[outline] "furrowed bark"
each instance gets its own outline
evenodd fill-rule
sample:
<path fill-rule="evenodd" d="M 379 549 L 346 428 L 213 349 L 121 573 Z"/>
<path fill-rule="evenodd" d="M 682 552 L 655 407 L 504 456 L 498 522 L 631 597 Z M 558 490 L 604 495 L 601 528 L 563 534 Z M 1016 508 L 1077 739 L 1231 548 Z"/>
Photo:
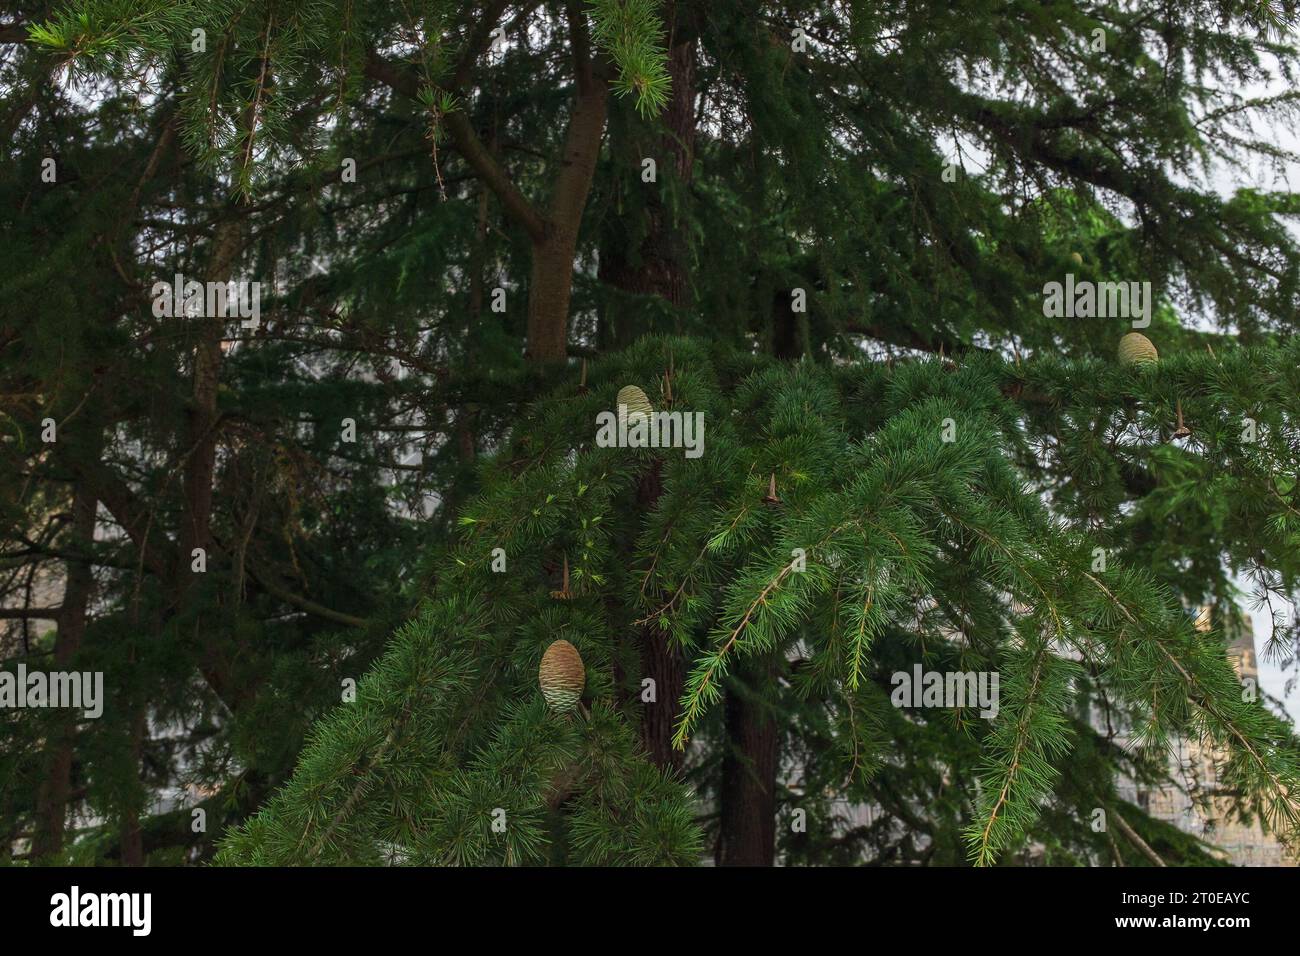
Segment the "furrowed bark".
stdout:
<path fill-rule="evenodd" d="M 642 677 L 654 680 L 655 701 L 642 703 L 641 739 L 647 754 L 656 765 L 666 770 L 679 770 L 685 753 L 673 747 L 672 742 L 678 703 L 683 695 L 686 669 L 680 649 L 672 644 L 667 633 L 653 620 L 642 626 L 639 636 Z M 642 477 L 637 490 L 637 506 L 644 512 L 654 508 L 663 491 L 660 461 L 655 461 Z"/>
<path fill-rule="evenodd" d="M 600 260 L 600 281 L 626 292 L 659 296 L 678 308 L 688 303 L 689 276 L 677 235 L 677 223 L 670 221 L 657 184 L 643 184 L 650 192 L 647 198 L 645 236 L 638 250 L 629 251 L 627 235 L 618 226 L 603 239 Z M 655 681 L 656 702 L 642 705 L 641 738 L 651 761 L 664 769 L 679 770 L 685 754 L 672 746 L 677 704 L 683 695 L 686 667 L 682 654 L 656 622 L 649 622 L 639 633 L 642 677 Z M 684 184 L 689 183 L 693 170 L 695 128 L 695 45 L 693 40 L 672 45 L 668 54 L 672 97 L 660 120 L 653 148 L 661 166 Z M 662 492 L 661 471 L 657 463 L 642 478 L 638 490 L 638 504 L 643 510 L 653 508 Z M 638 136 L 628 136 L 617 145 L 623 162 L 635 170 L 645 152 Z M 645 330 L 620 320 L 613 331 L 618 345 L 627 345 Z M 673 3 L 665 14 L 670 21 L 680 4 Z"/>
<path fill-rule="evenodd" d="M 778 755 L 778 729 L 765 696 L 771 693 L 776 680 L 775 660 L 769 657 L 746 662 L 738 668 L 728 687 L 725 706 L 726 750 L 723 760 L 720 794 L 721 833 L 716 856 L 718 866 L 772 866 L 775 860 L 776 778 Z"/>
<path fill-rule="evenodd" d="M 634 249 L 622 221 L 611 222 L 600 252 L 600 281 L 631 294 L 659 296 L 676 308 L 690 306 L 690 279 L 680 223 L 673 221 L 663 195 L 664 183 L 636 183 L 646 191 L 643 237 Z M 692 38 L 670 46 L 668 64 L 671 83 L 670 98 L 661 119 L 660 133 L 651 139 L 633 134 L 620 137 L 617 151 L 621 161 L 629 169 L 639 170 L 642 158 L 655 158 L 660 170 L 673 176 L 684 194 L 693 177 L 696 130 L 695 101 L 695 42 Z M 619 317 L 613 317 L 609 338 L 618 346 L 626 346 L 648 330 Z M 665 17 L 671 20 L 685 4 L 672 4 Z"/>

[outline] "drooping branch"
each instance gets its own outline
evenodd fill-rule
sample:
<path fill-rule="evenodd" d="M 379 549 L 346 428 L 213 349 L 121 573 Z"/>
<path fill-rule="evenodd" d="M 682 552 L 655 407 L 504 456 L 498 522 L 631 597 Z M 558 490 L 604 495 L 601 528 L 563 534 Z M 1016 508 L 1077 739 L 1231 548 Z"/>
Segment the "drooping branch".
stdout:
<path fill-rule="evenodd" d="M 1111 815 L 1121 832 L 1131 842 L 1157 867 L 1163 867 L 1168 866 L 1165 862 L 1117 812 L 1112 811 Z"/>
<path fill-rule="evenodd" d="M 350 627 L 363 628 L 369 624 L 365 619 L 334 610 L 290 591 L 277 583 L 274 579 L 274 575 L 263 571 L 250 563 L 249 572 L 254 578 L 270 595 L 314 616 Z"/>

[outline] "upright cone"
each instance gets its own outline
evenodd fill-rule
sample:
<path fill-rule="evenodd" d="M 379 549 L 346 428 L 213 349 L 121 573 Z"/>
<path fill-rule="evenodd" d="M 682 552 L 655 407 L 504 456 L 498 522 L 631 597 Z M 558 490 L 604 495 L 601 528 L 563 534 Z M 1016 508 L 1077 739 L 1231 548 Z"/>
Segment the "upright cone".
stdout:
<path fill-rule="evenodd" d="M 629 385 L 620 389 L 616 399 L 616 410 L 619 420 L 620 428 L 625 428 L 639 416 L 650 416 L 652 412 L 652 406 L 646 394 L 639 386 Z"/>
<path fill-rule="evenodd" d="M 1130 332 L 1123 336 L 1119 343 L 1118 354 L 1120 363 L 1125 365 L 1154 363 L 1158 361 L 1158 353 L 1153 343 L 1143 334 L 1136 332 Z"/>
<path fill-rule="evenodd" d="M 548 706 L 556 712 L 567 712 L 573 710 L 580 700 L 585 683 L 585 671 L 582 659 L 576 648 L 569 641 L 561 639 L 554 642 L 544 652 L 539 669 L 539 682 L 542 694 Z"/>

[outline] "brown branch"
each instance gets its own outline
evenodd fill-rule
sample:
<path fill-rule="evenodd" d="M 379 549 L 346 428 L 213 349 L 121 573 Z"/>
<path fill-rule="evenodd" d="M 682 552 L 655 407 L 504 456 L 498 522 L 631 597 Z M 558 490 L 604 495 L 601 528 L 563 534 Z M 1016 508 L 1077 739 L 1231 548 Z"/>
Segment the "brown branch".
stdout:
<path fill-rule="evenodd" d="M 162 580 L 170 580 L 175 560 L 173 543 L 161 534 L 155 535 L 155 543 L 151 545 L 149 539 L 150 517 L 148 511 L 128 485 L 109 467 L 99 462 L 88 464 L 82 462 L 73 465 L 73 469 L 126 532 L 140 553 L 143 563 Z"/>
<path fill-rule="evenodd" d="M 541 242 L 548 232 L 546 221 L 519 190 L 508 174 L 482 143 L 462 109 L 444 115 L 443 120 L 457 150 L 482 182 L 495 193 L 508 214 L 523 227 L 533 241 Z M 370 51 L 367 55 L 364 72 L 367 76 L 409 98 L 418 100 L 419 82 L 416 76 Z"/>
<path fill-rule="evenodd" d="M 250 573 L 269 594 L 314 616 L 337 623 L 356 628 L 364 628 L 369 624 L 365 619 L 334 610 L 289 591 L 275 582 L 272 575 L 262 573 L 250 562 L 248 566 Z"/>
<path fill-rule="evenodd" d="M 20 22 L 0 25 L 0 44 L 28 44 L 30 41 L 28 37 L 27 28 L 26 24 Z"/>
<path fill-rule="evenodd" d="M 563 147 L 561 162 L 548 212 L 548 220 L 561 222 L 576 233 L 586 201 L 599 152 L 605 121 L 608 80 L 604 70 L 595 70 L 588 51 L 583 14 L 570 12 L 570 25 L 574 48 L 577 89 Z"/>
<path fill-rule="evenodd" d="M 450 81 L 445 88 L 449 91 L 453 91 L 464 86 L 468 81 L 474 64 L 487 48 L 492 32 L 497 25 L 508 4 L 507 0 L 493 0 L 480 15 L 474 30 L 467 42 Z"/>
<path fill-rule="evenodd" d="M 1122 834 L 1158 867 L 1165 867 L 1168 865 L 1163 860 L 1131 827 L 1117 812 L 1112 812 L 1111 816 L 1115 821 Z"/>
<path fill-rule="evenodd" d="M 50 607 L 48 608 L 0 608 L 0 619 L 37 619 L 57 621 L 62 611 L 62 607 Z"/>
<path fill-rule="evenodd" d="M 585 17 L 581 4 L 573 0 L 566 0 L 566 14 L 574 65 L 574 73 L 579 95 L 590 93 L 593 89 L 594 81 L 591 52 Z"/>
<path fill-rule="evenodd" d="M 533 242 L 541 242 L 547 237 L 549 230 L 548 223 L 519 190 L 504 169 L 486 148 L 474 130 L 464 112 L 458 110 L 445 115 L 444 120 L 456 149 L 484 183 L 496 194 L 506 212 L 525 230 Z"/>

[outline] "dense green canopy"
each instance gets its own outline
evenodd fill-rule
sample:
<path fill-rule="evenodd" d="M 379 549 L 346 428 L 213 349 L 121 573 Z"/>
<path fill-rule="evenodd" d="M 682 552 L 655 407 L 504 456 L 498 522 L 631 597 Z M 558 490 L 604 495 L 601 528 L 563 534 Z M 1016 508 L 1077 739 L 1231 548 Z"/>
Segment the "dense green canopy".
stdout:
<path fill-rule="evenodd" d="M 1268 599 L 1279 658 L 1300 650 L 1287 611 L 1298 590 L 1296 196 L 1217 183 L 1291 160 L 1276 129 L 1297 119 L 1289 3 L 613 1 L 524 3 L 67 0 L 13 4 L 0 25 L 0 208 L 8 260 L 0 288 L 0 668 L 103 671 L 107 698 L 99 720 L 58 709 L 8 711 L 0 729 L 0 860 L 106 862 L 695 863 L 950 863 L 1212 861 L 1203 845 L 1122 798 L 1122 779 L 1154 787 L 1172 777 L 1163 747 L 1181 737 L 1210 744 L 1236 812 L 1286 837 L 1300 828 L 1299 742 L 1271 702 L 1243 694 L 1216 631 L 1197 631 L 1186 609 Z M 703 413 L 703 449 L 602 447 L 596 419 L 631 384 L 660 412 Z M 999 711 L 891 705 L 892 675 L 914 668 L 1000 674 Z M 581 708 L 557 715 L 536 689 L 543 650 L 562 637 L 581 652 L 587 679 Z M 257 284 L 257 315 L 195 316 L 159 304 L 184 282 Z M 1086 315 L 1049 304 L 1051 283 L 1146 292 L 1145 309 Z M 1156 364 L 1120 364 L 1117 343 L 1136 325 L 1160 353 Z M 1095 809 L 1122 816 L 1143 843 L 1095 827 Z M 846 802 L 873 807 L 869 824 L 851 821 Z"/>

